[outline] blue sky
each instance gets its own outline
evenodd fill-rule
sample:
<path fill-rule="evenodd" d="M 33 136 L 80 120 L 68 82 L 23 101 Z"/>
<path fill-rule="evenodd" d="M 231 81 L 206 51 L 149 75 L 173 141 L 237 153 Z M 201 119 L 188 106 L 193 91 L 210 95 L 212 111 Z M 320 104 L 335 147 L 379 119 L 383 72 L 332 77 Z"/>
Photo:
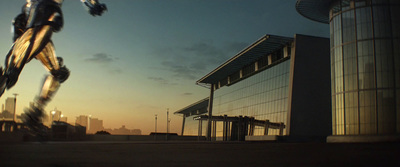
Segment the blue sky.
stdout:
<path fill-rule="evenodd" d="M 108 0 L 100 1 L 107 4 L 109 10 L 102 17 L 93 17 L 86 12 L 79 0 L 65 0 L 63 7 L 65 25 L 61 32 L 53 34 L 53 41 L 55 45 L 57 56 L 63 57 L 66 65 L 71 71 L 71 76 L 61 87 L 54 99 L 48 104 L 47 111 L 56 108 L 68 117 L 68 122 L 74 122 L 76 117 L 80 115 L 87 115 L 104 120 L 104 127 L 109 128 L 118 128 L 123 125 L 130 129 L 142 129 L 145 135 L 154 129 L 154 115 L 158 113 L 158 131 L 165 131 L 166 113 L 167 107 L 171 113 L 208 96 L 209 90 L 195 84 L 195 82 L 238 52 L 264 35 L 269 34 L 293 37 L 295 33 L 317 36 L 329 37 L 329 26 L 311 21 L 299 15 L 295 9 L 295 0 Z M 29 104 L 38 93 L 43 79 L 47 72 L 37 60 L 32 60 L 23 70 L 18 82 L 15 86 L 1 97 L 0 101 L 2 105 L 7 97 L 13 97 L 12 93 L 18 93 L 17 104 L 17 114 L 23 113 L 23 108 Z M 12 43 L 10 29 L 12 19 L 19 13 L 24 0 L 14 0 L 12 1 L 0 1 L 0 61 L 3 61 Z M 180 132 L 182 117 L 171 115 L 171 131 Z"/>

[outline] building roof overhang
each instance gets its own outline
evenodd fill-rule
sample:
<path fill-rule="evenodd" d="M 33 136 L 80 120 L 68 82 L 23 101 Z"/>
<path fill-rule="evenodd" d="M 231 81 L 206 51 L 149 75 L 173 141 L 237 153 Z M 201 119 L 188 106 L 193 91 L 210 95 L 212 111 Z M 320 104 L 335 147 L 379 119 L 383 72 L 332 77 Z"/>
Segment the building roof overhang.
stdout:
<path fill-rule="evenodd" d="M 201 100 L 186 107 L 179 110 L 173 113 L 176 114 L 184 114 L 184 115 L 192 113 L 196 111 L 203 111 L 203 110 L 207 111 L 208 101 L 209 103 L 209 99 L 208 97 L 206 98 Z"/>
<path fill-rule="evenodd" d="M 267 34 L 240 52 L 206 75 L 197 81 L 196 84 L 214 84 L 232 74 L 238 71 L 245 66 L 250 64 L 254 62 L 263 56 L 270 54 L 277 50 L 282 48 L 287 45 L 294 40 L 294 38 L 271 35 Z"/>
<path fill-rule="evenodd" d="M 329 10 L 331 3 L 335 0 L 297 0 L 296 4 L 296 8 L 297 12 L 308 19 L 327 24 L 329 23 Z"/>

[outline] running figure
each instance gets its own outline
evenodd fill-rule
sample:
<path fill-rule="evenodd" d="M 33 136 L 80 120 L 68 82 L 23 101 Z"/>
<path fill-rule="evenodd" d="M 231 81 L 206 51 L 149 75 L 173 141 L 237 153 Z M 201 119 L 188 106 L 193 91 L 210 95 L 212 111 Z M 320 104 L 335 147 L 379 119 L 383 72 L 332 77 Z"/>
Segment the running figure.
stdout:
<path fill-rule="evenodd" d="M 45 114 L 43 110 L 46 105 L 51 99 L 60 86 L 69 76 L 70 72 L 63 64 L 63 59 L 60 57 L 56 57 L 54 46 L 51 40 L 52 32 L 59 32 L 63 26 L 63 15 L 61 9 L 63 0 L 26 0 L 26 4 L 22 7 L 22 13 L 17 16 L 13 21 L 14 38 L 13 36 L 14 43 L 6 57 L 4 69 L 0 67 L 0 98 L 6 89 L 10 89 L 15 85 L 24 66 L 34 58 L 40 61 L 43 65 L 50 73 L 45 79 L 39 95 L 35 98 L 33 103 L 25 112 L 23 119 L 24 123 L 33 130 L 42 125 L 42 120 Z M 99 16 L 107 9 L 105 4 L 98 3 L 98 0 L 81 0 L 84 5 L 88 10 L 89 13 L 94 16 L 98 15 Z"/>

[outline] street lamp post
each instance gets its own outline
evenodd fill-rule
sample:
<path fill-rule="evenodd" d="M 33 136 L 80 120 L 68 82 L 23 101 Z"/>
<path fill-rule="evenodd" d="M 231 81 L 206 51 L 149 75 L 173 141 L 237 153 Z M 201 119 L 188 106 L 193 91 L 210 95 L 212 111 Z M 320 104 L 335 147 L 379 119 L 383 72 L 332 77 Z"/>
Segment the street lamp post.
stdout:
<path fill-rule="evenodd" d="M 154 140 L 156 140 L 157 132 L 157 114 L 155 114 L 155 129 Z"/>
<path fill-rule="evenodd" d="M 155 114 L 155 133 L 157 133 L 157 114 Z"/>
<path fill-rule="evenodd" d="M 169 110 L 167 107 L 167 129 L 166 140 L 168 140 L 169 130 Z"/>
<path fill-rule="evenodd" d="M 167 108 L 167 135 L 169 132 L 169 120 L 168 122 L 169 118 L 169 110 Z"/>

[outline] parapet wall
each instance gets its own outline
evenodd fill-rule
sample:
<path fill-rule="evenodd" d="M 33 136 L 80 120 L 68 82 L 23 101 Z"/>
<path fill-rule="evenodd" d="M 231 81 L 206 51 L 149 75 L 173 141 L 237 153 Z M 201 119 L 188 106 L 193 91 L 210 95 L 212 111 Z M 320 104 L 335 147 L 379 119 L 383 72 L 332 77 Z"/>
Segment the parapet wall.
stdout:
<path fill-rule="evenodd" d="M 196 136 L 181 136 L 173 135 L 166 137 L 168 136 L 162 135 L 87 135 L 86 137 L 87 141 L 202 141 L 206 140 L 204 136 L 200 137 Z"/>

